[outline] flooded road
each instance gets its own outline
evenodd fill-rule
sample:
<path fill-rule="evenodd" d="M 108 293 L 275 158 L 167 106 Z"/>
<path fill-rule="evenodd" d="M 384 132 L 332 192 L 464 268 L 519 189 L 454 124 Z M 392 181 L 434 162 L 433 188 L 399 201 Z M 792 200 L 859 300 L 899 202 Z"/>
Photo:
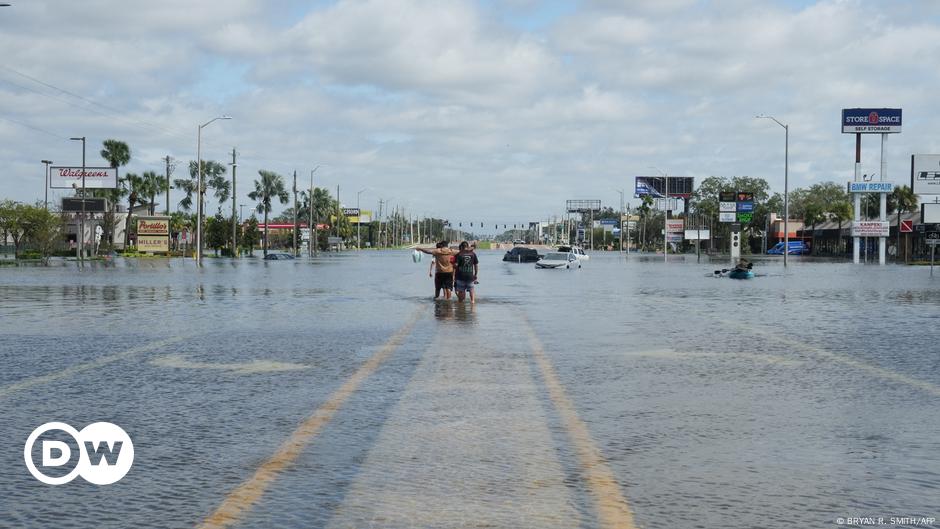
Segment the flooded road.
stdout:
<path fill-rule="evenodd" d="M 853 517 L 940 517 L 940 278 L 930 280 L 926 267 L 884 267 L 793 261 L 786 273 L 777 261 L 757 262 L 759 277 L 746 282 L 709 277 L 726 263 L 697 263 L 692 255 L 663 265 L 662 258 L 595 253 L 582 270 L 535 270 L 531 264 L 502 263 L 501 252 L 482 252 L 477 305 L 432 301 L 426 261 L 414 264 L 406 251 L 352 253 L 291 261 L 209 259 L 202 271 L 183 259 L 126 261 L 109 268 L 0 268 L 0 435 L 7 449 L 0 451 L 0 527 L 565 527 L 832 527 L 865 525 Z M 79 480 L 55 487 L 37 482 L 24 467 L 23 445 L 34 427 L 57 420 L 79 428 L 100 420 L 124 428 L 135 444 L 134 466 L 120 482 L 102 487 Z"/>

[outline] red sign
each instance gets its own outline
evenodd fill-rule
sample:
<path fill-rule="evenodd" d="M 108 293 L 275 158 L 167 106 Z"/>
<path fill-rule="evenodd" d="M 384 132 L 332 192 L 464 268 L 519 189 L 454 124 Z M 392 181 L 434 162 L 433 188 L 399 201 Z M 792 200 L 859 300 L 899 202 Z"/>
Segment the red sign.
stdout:
<path fill-rule="evenodd" d="M 901 220 L 900 231 L 902 233 L 909 233 L 913 232 L 913 220 Z"/>

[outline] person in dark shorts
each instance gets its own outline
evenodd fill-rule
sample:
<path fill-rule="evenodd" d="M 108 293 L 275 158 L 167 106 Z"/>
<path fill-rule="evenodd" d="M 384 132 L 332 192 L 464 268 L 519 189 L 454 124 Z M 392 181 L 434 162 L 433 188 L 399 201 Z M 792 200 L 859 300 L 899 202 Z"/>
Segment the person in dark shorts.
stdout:
<path fill-rule="evenodd" d="M 459 300 L 463 301 L 468 292 L 471 304 L 475 303 L 475 297 L 474 286 L 477 281 L 479 266 L 479 262 L 475 253 L 471 250 L 468 242 L 464 241 L 459 244 L 459 250 L 455 258 L 454 266 L 455 274 L 455 289 Z"/>
<path fill-rule="evenodd" d="M 444 240 L 436 244 L 436 248 L 432 250 L 421 248 L 417 248 L 418 251 L 434 256 L 434 264 L 436 271 L 434 276 L 435 288 L 435 299 L 439 298 L 442 289 L 444 293 L 444 299 L 450 299 L 452 294 L 454 279 L 454 269 L 451 259 L 457 252 L 449 248 L 449 241 Z"/>

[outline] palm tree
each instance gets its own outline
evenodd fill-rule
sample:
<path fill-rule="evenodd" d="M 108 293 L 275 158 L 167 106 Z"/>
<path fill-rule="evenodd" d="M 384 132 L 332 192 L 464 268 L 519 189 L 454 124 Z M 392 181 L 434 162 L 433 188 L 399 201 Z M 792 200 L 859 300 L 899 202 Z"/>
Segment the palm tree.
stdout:
<path fill-rule="evenodd" d="M 135 205 L 139 203 L 143 204 L 141 191 L 144 189 L 144 180 L 139 176 L 134 173 L 128 173 L 122 181 L 126 189 L 128 196 L 128 212 L 125 221 L 125 232 L 124 245 L 126 249 L 129 244 L 129 231 L 131 216 Z"/>
<path fill-rule="evenodd" d="M 897 255 L 900 255 L 900 229 L 901 215 L 904 213 L 914 213 L 918 210 L 919 204 L 919 197 L 915 194 L 909 186 L 900 186 L 895 188 L 890 196 L 892 197 L 898 213 L 897 221 L 898 245 Z M 909 258 L 907 246 L 905 249 L 905 262 Z M 910 235 L 907 236 L 908 242 Z"/>
<path fill-rule="evenodd" d="M 103 142 L 103 147 L 100 153 L 101 157 L 107 161 L 109 166 L 117 170 L 119 167 L 127 165 L 131 158 L 131 151 L 127 143 L 119 140 L 112 139 L 108 139 Z M 112 206 L 109 214 L 105 214 L 105 218 L 102 224 L 109 246 L 109 252 L 113 247 L 114 229 L 116 222 L 116 207 L 118 202 L 125 195 L 125 190 L 119 186 L 119 188 L 96 191 L 96 196 L 102 197 L 108 199 Z"/>
<path fill-rule="evenodd" d="M 219 200 L 219 210 L 221 206 L 230 197 L 231 183 L 223 177 L 227 170 L 225 165 L 219 162 L 210 160 L 202 160 L 202 170 L 204 179 L 203 186 L 203 194 L 208 187 L 214 189 L 214 196 Z M 186 179 L 174 179 L 175 188 L 183 190 L 186 195 L 178 204 L 184 211 L 189 211 L 193 205 L 193 198 L 196 192 L 198 178 L 195 161 L 190 161 L 189 168 L 190 177 Z"/>
<path fill-rule="evenodd" d="M 263 251 L 264 255 L 267 256 L 268 242 L 268 218 L 271 208 L 273 198 L 278 198 L 283 205 L 289 202 L 289 196 L 286 190 L 283 177 L 271 171 L 263 170 L 259 170 L 260 180 L 255 180 L 254 185 L 255 189 L 248 194 L 249 198 L 258 202 L 256 212 L 264 214 L 264 222 L 265 226 L 264 230 Z"/>
<path fill-rule="evenodd" d="M 167 191 L 167 182 L 164 176 L 158 174 L 152 171 L 147 171 L 142 174 L 142 184 L 141 191 L 143 195 L 149 199 L 149 213 L 152 217 L 155 213 L 155 197 Z"/>

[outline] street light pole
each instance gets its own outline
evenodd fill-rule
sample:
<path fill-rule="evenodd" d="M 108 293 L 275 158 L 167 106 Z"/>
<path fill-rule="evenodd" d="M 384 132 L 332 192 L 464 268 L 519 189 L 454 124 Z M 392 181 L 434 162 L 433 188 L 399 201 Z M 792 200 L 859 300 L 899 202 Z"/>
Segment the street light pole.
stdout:
<path fill-rule="evenodd" d="M 361 250 L 361 218 L 362 218 L 360 206 L 360 197 L 363 192 L 367 190 L 367 187 L 357 192 L 357 209 L 358 213 L 357 218 L 357 250 Z"/>
<path fill-rule="evenodd" d="M 232 202 L 233 210 L 232 233 L 232 258 L 238 258 L 237 235 L 237 227 L 239 219 L 235 218 L 236 212 L 236 202 L 237 198 L 236 187 L 236 171 L 237 167 L 236 156 L 236 151 L 233 146 L 232 155 L 232 160 L 231 164 L 232 170 Z"/>
<path fill-rule="evenodd" d="M 620 196 L 620 218 L 618 222 L 620 230 L 620 253 L 623 253 L 624 249 L 623 242 L 623 232 L 624 230 L 623 225 L 624 201 L 624 190 L 616 190 Z"/>
<path fill-rule="evenodd" d="M 82 142 L 82 182 L 81 191 L 82 208 L 80 222 L 79 244 L 77 248 L 79 253 L 79 260 L 83 265 L 84 257 L 84 224 L 86 211 L 85 196 L 85 188 L 86 182 L 85 178 L 86 168 L 86 137 L 73 137 L 69 140 Z"/>
<path fill-rule="evenodd" d="M 41 160 L 41 163 L 45 164 L 45 180 L 44 191 L 45 195 L 44 202 L 44 207 L 47 212 L 48 210 L 48 199 L 49 177 L 49 166 L 54 162 L 50 160 Z"/>
<path fill-rule="evenodd" d="M 771 119 L 785 129 L 785 171 L 784 194 L 784 242 L 783 259 L 784 267 L 787 268 L 787 257 L 789 252 L 788 221 L 789 216 L 788 209 L 788 124 L 784 124 L 772 116 L 758 115 L 757 118 Z"/>
<path fill-rule="evenodd" d="M 201 130 L 205 127 L 217 120 L 226 120 L 233 119 L 229 116 L 219 116 L 197 127 L 197 225 L 196 234 L 196 262 L 197 266 L 202 266 L 202 244 L 203 206 L 204 185 L 203 180 L 203 168 L 201 162 Z"/>

